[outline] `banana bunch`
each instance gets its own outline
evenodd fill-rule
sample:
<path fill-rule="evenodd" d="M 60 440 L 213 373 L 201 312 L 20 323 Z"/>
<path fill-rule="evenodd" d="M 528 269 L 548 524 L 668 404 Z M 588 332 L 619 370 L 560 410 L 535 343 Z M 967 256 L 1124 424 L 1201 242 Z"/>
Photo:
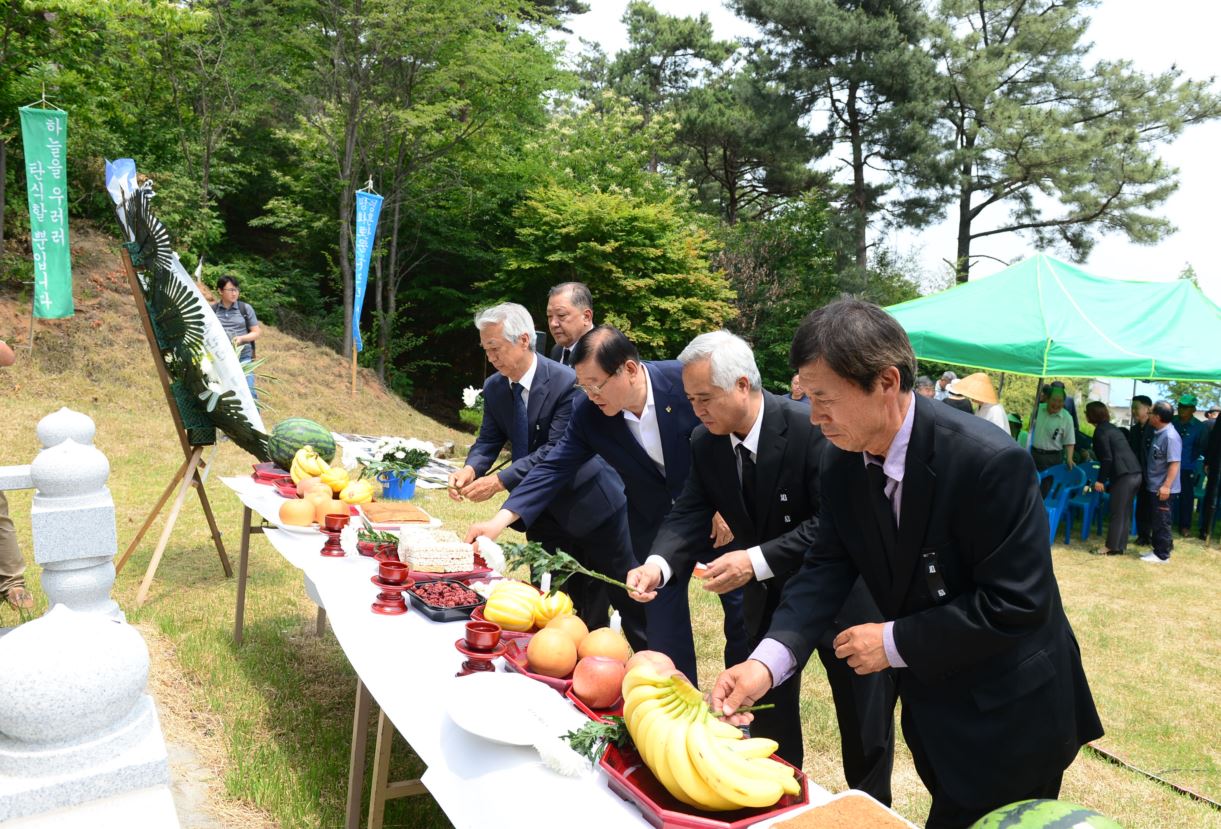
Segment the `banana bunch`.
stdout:
<path fill-rule="evenodd" d="M 643 662 L 627 673 L 622 684 L 625 724 L 641 757 L 663 786 L 680 801 L 702 810 L 721 811 L 772 806 L 785 795 L 800 795 L 800 786 L 791 767 L 770 759 L 779 744 L 767 738 L 745 738 L 739 729 L 713 717 L 700 692 L 680 675 L 664 676 L 651 665 Z"/>
<path fill-rule="evenodd" d="M 306 477 L 320 476 L 327 472 L 330 468 L 329 464 L 324 460 L 312 446 L 307 445 L 300 448 L 295 454 L 291 465 L 290 472 L 293 483 L 297 484 Z"/>

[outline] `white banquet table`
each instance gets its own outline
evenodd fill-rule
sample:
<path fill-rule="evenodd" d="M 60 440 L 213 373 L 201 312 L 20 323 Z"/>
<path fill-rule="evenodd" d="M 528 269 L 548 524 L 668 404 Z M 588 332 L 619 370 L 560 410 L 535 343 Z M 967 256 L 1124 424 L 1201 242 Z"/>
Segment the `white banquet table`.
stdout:
<path fill-rule="evenodd" d="M 537 827 L 579 822 L 584 829 L 646 825 L 638 810 L 611 791 L 601 770 L 580 778 L 566 778 L 544 767 L 533 747 L 501 745 L 461 730 L 446 713 L 446 702 L 463 658 L 453 645 L 463 634 L 462 622 L 435 623 L 413 609 L 400 616 L 378 616 L 369 609 L 377 591 L 370 580 L 376 573 L 376 560 L 360 556 L 329 558 L 317 554 L 325 538 L 320 534 L 251 526 L 249 513 L 244 516 L 237 617 L 242 616 L 250 532 L 261 531 L 275 549 L 302 573 L 325 609 L 338 642 L 358 676 L 346 826 L 352 829 L 359 825 L 370 696 L 382 709 L 377 738 L 386 742 L 375 751 L 375 779 L 371 798 L 369 826 L 379 827 L 385 798 L 430 792 L 455 827 Z M 419 782 L 391 783 L 385 781 L 393 724 L 428 768 Z M 270 522 L 278 518 L 278 505 L 284 500 L 271 488 L 247 478 L 222 478 L 247 509 Z M 240 643 L 240 626 L 234 629 Z"/>

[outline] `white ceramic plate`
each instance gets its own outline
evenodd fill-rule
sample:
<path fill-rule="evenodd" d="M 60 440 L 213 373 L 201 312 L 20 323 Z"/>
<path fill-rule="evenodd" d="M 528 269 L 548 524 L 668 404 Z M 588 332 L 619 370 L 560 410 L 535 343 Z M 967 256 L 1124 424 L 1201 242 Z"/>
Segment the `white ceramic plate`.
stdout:
<path fill-rule="evenodd" d="M 510 745 L 532 745 L 546 738 L 560 736 L 583 725 L 589 720 L 553 689 L 527 677 L 512 673 L 488 672 L 457 678 L 448 690 L 447 712 L 453 721 L 464 730 L 494 742 Z"/>
<path fill-rule="evenodd" d="M 295 535 L 322 535 L 317 523 L 310 526 L 291 525 L 277 524 L 276 528 Z"/>

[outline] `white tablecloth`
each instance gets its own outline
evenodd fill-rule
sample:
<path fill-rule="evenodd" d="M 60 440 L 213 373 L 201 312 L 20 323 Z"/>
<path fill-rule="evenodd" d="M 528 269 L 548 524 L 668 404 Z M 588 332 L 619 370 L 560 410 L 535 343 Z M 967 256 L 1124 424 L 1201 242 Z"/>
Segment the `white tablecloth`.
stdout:
<path fill-rule="evenodd" d="M 447 690 L 463 660 L 453 644 L 464 635 L 462 622 L 434 623 L 413 610 L 401 616 L 380 616 L 370 611 L 377 589 L 369 580 L 376 574 L 376 561 L 366 557 L 329 558 L 318 555 L 324 536 L 268 528 L 263 532 L 276 550 L 313 582 L 343 651 L 373 697 L 427 767 L 422 781 L 456 827 L 536 827 L 578 823 L 585 829 L 646 825 L 636 807 L 623 801 L 607 787 L 605 775 L 599 770 L 585 778 L 565 778 L 543 766 L 534 748 L 498 745 L 462 730 L 446 715 Z M 277 521 L 281 497 L 271 488 L 247 478 L 222 478 L 244 504 L 269 521 Z"/>

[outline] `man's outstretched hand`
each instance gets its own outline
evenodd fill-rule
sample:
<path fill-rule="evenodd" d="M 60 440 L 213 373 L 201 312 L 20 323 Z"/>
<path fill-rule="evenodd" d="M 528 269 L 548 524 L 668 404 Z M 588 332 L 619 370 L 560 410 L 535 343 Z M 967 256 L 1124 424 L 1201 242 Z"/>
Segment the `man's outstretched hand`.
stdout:
<path fill-rule="evenodd" d="M 761 661 L 750 659 L 728 669 L 718 677 L 710 696 L 710 706 L 713 712 L 724 713 L 724 721 L 736 726 L 746 725 L 753 720 L 753 713 L 734 714 L 739 708 L 751 706 L 770 690 L 773 684 L 770 670 Z"/>

